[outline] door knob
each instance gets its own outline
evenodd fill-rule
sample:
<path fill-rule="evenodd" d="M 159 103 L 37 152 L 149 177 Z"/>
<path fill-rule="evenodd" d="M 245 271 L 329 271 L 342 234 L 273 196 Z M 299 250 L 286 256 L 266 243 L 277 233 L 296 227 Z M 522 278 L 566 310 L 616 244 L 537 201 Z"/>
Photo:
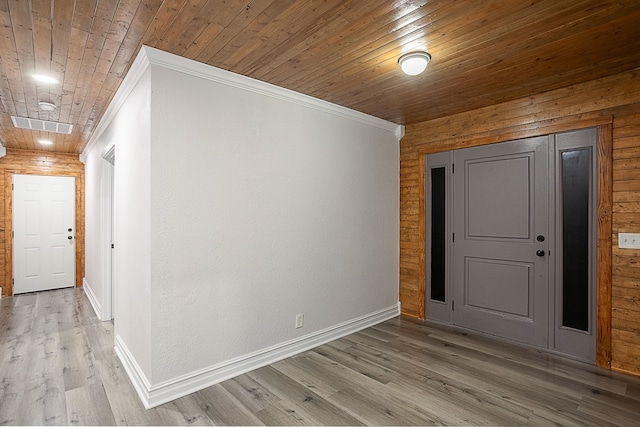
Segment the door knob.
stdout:
<path fill-rule="evenodd" d="M 68 239 L 71 240 L 74 238 L 72 236 L 68 236 Z"/>
<path fill-rule="evenodd" d="M 536 251 L 536 255 L 540 257 L 544 256 L 545 255 L 545 251 L 540 249 Z"/>

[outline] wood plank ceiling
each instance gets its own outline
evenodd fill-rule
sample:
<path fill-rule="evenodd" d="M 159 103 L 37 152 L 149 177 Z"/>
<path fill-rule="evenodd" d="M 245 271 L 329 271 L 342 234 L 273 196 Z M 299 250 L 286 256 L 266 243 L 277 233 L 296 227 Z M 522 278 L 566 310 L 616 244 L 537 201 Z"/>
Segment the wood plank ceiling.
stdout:
<path fill-rule="evenodd" d="M 7 147 L 77 153 L 83 150 L 142 43 L 157 48 L 351 108 L 401 124 L 410 124 L 511 100 L 640 67 L 640 0 L 569 0 L 457 0 L 23 0 L 0 0 L 0 102 L 0 142 Z M 9 116 L 13 115 L 74 124 L 71 135 L 15 129 Z M 396 63 L 403 52 L 425 49 L 434 56 L 426 72 L 416 77 L 405 76 Z M 34 81 L 31 76 L 36 72 L 52 74 L 61 83 L 49 86 Z M 59 107 L 51 113 L 38 109 L 38 101 L 52 102 Z M 36 141 L 42 137 L 54 140 L 54 146 L 44 147 Z"/>

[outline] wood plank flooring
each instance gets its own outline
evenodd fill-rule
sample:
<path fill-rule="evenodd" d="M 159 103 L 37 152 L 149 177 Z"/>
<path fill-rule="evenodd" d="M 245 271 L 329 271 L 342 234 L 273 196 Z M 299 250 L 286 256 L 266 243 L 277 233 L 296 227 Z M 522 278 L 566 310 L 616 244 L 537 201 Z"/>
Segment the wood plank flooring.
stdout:
<path fill-rule="evenodd" d="M 540 351 L 515 346 L 489 338 L 407 319 L 397 318 L 150 410 L 142 407 L 113 349 L 113 328 L 111 322 L 99 322 L 81 289 L 66 289 L 0 299 L 0 425 L 555 425 L 640 426 L 640 378 L 609 371 Z"/>

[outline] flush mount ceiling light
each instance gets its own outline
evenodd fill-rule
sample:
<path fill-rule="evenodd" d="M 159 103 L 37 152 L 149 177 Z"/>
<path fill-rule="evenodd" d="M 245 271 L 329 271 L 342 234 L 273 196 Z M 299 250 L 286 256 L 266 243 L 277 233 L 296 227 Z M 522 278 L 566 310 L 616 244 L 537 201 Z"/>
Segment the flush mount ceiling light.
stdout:
<path fill-rule="evenodd" d="M 51 112 L 49 111 L 53 111 L 58 107 L 54 104 L 49 102 L 41 101 L 38 103 L 40 110 Z"/>
<path fill-rule="evenodd" d="M 52 145 L 53 143 L 52 141 L 43 139 L 41 139 L 37 141 L 42 145 Z"/>
<path fill-rule="evenodd" d="M 416 52 L 410 52 L 401 56 L 398 61 L 399 65 L 406 74 L 412 76 L 417 75 L 421 73 L 426 69 L 427 65 L 431 59 L 431 55 L 429 53 L 422 51 L 418 51 Z"/>
<path fill-rule="evenodd" d="M 39 74 L 35 74 L 31 76 L 37 81 L 41 83 L 50 84 L 55 84 L 59 83 L 59 81 L 53 77 L 49 76 L 50 75 Z"/>

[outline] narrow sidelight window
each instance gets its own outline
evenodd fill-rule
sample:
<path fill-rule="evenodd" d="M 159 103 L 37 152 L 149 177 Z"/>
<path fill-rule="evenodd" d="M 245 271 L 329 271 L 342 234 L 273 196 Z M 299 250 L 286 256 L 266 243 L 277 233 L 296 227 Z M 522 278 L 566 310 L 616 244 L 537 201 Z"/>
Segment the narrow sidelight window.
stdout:
<path fill-rule="evenodd" d="M 562 300 L 562 322 L 563 326 L 585 331 L 589 331 L 589 256 L 590 246 L 589 239 L 590 233 L 589 216 L 592 154 L 590 148 L 565 151 L 561 153 L 562 207 L 562 241 L 563 245 L 562 264 L 563 279 Z"/>
<path fill-rule="evenodd" d="M 431 168 L 431 180 L 432 188 L 430 205 L 431 207 L 431 252 L 430 256 L 431 262 L 431 268 L 430 299 L 438 301 L 445 302 L 445 249 L 446 229 L 445 225 L 446 213 L 446 180 L 445 167 Z"/>

